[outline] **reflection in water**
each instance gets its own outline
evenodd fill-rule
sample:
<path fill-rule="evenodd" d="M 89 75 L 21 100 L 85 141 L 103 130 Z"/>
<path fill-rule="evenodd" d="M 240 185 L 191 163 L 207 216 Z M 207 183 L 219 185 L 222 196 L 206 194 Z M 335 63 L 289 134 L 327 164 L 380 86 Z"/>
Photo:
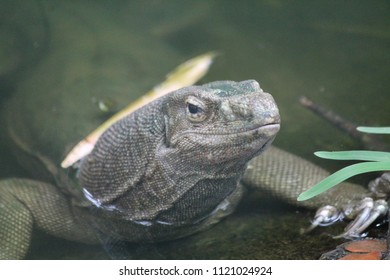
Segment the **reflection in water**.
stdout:
<path fill-rule="evenodd" d="M 192 56 L 211 50 L 217 50 L 222 54 L 204 81 L 258 79 L 263 89 L 273 94 L 279 106 L 284 124 L 274 144 L 321 164 L 336 164 L 328 167 L 333 170 L 338 164 L 313 158 L 312 153 L 317 150 L 335 150 L 356 148 L 356 143 L 301 108 L 297 101 L 299 96 L 305 95 L 360 124 L 369 125 L 388 125 L 390 120 L 387 112 L 390 104 L 386 94 L 389 88 L 389 4 L 385 1 L 350 3 L 301 1 L 297 3 L 285 3 L 281 1 L 207 2 L 199 1 L 156 1 L 152 2 L 122 1 L 116 3 L 79 1 L 70 3 L 41 1 L 44 13 L 36 2 L 23 3 L 1 0 L 0 36 L 8 39 L 0 41 L 0 103 L 5 104 L 5 97 L 25 93 L 21 102 L 14 106 L 28 112 L 28 119 L 41 124 L 30 123 L 32 147 L 59 161 L 68 147 L 101 122 L 101 113 L 96 107 L 96 100 L 103 100 L 112 94 L 117 104 L 126 104 L 161 81 L 166 73 L 176 65 Z M 137 245 L 129 245 L 134 258 L 288 258 L 318 258 L 321 252 L 331 249 L 338 243 L 320 234 L 324 231 L 338 233 L 340 229 L 328 229 L 303 236 L 298 235 L 299 229 L 308 225 L 312 213 L 284 205 L 277 201 L 249 194 L 234 214 L 209 230 L 184 239 L 144 247 Z M 36 233 L 30 258 L 103 258 L 107 257 L 98 247 L 77 245 Z M 23 174 L 18 166 L 9 164 L 13 159 L 1 142 L 0 173 L 2 177 Z M 53 113 L 50 118 L 38 112 L 28 104 L 33 104 Z M 47 242 L 58 248 L 58 255 L 52 256 L 51 248 L 40 247 Z M 46 127 L 59 127 L 63 129 L 51 133 L 41 129 L 43 122 Z M 87 115 L 99 116 L 86 124 L 80 122 Z M 17 128 L 25 119 L 16 116 L 13 125 Z M 0 130 L 5 131 L 4 122 L 0 122 Z M 29 79 L 40 81 L 30 86 Z M 107 65 L 107 69 L 101 69 L 100 65 Z"/>

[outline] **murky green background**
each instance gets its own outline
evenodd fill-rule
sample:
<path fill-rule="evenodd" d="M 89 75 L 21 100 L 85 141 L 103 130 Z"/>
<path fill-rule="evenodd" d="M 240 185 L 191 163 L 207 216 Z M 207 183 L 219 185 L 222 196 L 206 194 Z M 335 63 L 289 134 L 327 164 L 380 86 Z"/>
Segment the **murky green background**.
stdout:
<path fill-rule="evenodd" d="M 202 81 L 257 79 L 263 89 L 273 94 L 280 108 L 282 119 L 282 129 L 274 144 L 333 170 L 340 165 L 314 158 L 312 153 L 317 150 L 335 150 L 358 148 L 357 143 L 300 106 L 298 100 L 303 94 L 359 124 L 388 126 L 390 122 L 389 106 L 390 32 L 390 1 L 384 1 L 168 1 L 1 1 L 0 2 L 0 101 L 6 108 L 10 97 L 23 91 L 27 92 L 32 85 L 31 93 L 26 93 L 26 103 L 37 106 L 33 99 L 45 100 L 53 97 L 52 93 L 45 84 L 40 85 L 40 77 L 62 73 L 54 78 L 60 88 L 70 76 L 78 77 L 80 94 L 88 94 L 97 98 L 108 96 L 120 104 L 129 102 L 163 80 L 165 74 L 185 60 L 207 51 L 214 50 L 220 53 L 209 73 Z M 343 227 L 317 230 L 313 235 L 299 235 L 300 228 L 307 226 L 313 213 L 250 194 L 234 214 L 210 230 L 185 239 L 149 247 L 133 246 L 134 258 L 225 259 L 313 259 L 342 241 L 333 241 L 326 233 L 338 233 Z M 53 238 L 41 233 L 35 233 L 30 258 L 108 258 L 99 246 L 86 246 Z M 29 176 L 13 159 L 10 151 L 0 142 L 0 177 Z M 107 88 L 101 78 L 96 84 L 87 77 L 97 74 L 107 80 Z M 83 64 L 82 60 L 93 60 L 96 70 L 90 70 L 91 64 Z M 50 125 L 57 119 L 36 117 Z M 82 106 L 94 108 L 93 97 Z M 99 52 L 99 57 L 89 57 L 90 52 Z M 5 123 L 0 121 L 0 130 L 5 131 Z M 30 111 L 34 120 L 36 108 Z M 70 102 L 79 103 L 72 95 Z M 106 63 L 110 68 L 104 72 Z M 44 139 L 50 142 L 51 136 Z"/>

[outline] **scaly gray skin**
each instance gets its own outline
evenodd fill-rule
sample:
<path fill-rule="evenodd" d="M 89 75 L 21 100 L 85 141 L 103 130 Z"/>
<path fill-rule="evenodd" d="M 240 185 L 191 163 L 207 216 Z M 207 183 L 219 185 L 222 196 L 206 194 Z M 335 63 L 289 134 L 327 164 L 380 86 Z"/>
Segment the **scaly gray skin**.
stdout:
<path fill-rule="evenodd" d="M 145 106 L 112 126 L 99 140 L 93 152 L 82 161 L 78 176 L 78 183 L 67 180 L 52 162 L 43 155 L 34 154 L 49 170 L 59 183 L 61 188 L 57 188 L 47 183 L 32 180 L 12 179 L 0 181 L 0 258 L 22 258 L 28 249 L 32 227 L 44 230 L 54 235 L 71 240 L 93 243 L 102 235 L 112 238 L 134 242 L 152 242 L 179 238 L 206 228 L 232 212 L 242 196 L 243 186 L 269 191 L 294 203 L 298 194 L 328 174 L 324 171 L 304 160 L 273 147 L 259 157 L 261 152 L 269 146 L 279 129 L 279 113 L 273 98 L 268 94 L 263 92 L 256 81 L 233 82 L 223 81 L 199 86 L 188 87 L 169 94 Z M 353 190 L 355 197 L 345 196 L 345 186 L 320 197 L 305 206 L 317 207 L 330 202 L 343 206 L 366 195 L 366 191 L 360 186 L 347 184 L 347 192 Z M 21 141 L 17 145 L 28 152 Z"/>

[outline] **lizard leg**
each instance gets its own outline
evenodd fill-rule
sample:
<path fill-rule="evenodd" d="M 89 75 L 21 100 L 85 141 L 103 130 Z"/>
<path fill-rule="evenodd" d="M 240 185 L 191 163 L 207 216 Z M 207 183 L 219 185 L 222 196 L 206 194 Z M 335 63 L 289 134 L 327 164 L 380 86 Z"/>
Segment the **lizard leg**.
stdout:
<path fill-rule="evenodd" d="M 355 219 L 349 227 L 347 227 L 344 236 L 356 237 L 356 233 L 359 233 L 366 229 L 377 217 L 384 215 L 385 211 L 381 211 L 383 207 L 382 199 L 379 203 L 372 202 L 379 207 L 374 207 L 369 203 L 365 203 L 367 199 L 372 197 L 376 199 L 375 194 L 371 192 L 359 185 L 344 182 L 333 188 L 309 200 L 297 202 L 298 195 L 329 175 L 329 173 L 323 169 L 304 159 L 282 150 L 275 147 L 271 147 L 266 152 L 250 161 L 243 177 L 243 183 L 251 188 L 267 192 L 283 200 L 295 205 L 313 209 L 320 207 L 313 222 L 311 229 L 318 225 L 327 225 L 343 218 Z"/>
<path fill-rule="evenodd" d="M 62 193 L 57 190 L 54 186 L 42 182 L 24 179 L 8 179 L 0 181 L 0 259 L 16 259 L 23 258 L 27 253 L 30 243 L 31 235 L 33 228 L 39 229 L 58 237 L 81 242 L 92 243 L 96 243 L 97 239 L 93 231 L 88 225 L 80 223 L 76 219 L 69 202 Z"/>

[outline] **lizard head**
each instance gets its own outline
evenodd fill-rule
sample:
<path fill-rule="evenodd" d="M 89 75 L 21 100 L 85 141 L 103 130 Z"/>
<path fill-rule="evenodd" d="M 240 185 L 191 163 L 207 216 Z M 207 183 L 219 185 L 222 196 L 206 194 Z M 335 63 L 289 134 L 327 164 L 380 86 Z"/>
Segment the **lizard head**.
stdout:
<path fill-rule="evenodd" d="M 200 153 L 203 159 L 202 163 L 206 165 L 208 163 L 213 164 L 241 159 L 245 162 L 257 155 L 271 143 L 280 127 L 280 118 L 277 106 L 271 95 L 264 92 L 256 81 L 251 80 L 241 82 L 225 81 L 218 81 L 203 85 L 184 88 L 170 94 L 163 106 L 166 129 L 166 146 L 171 149 L 176 149 L 190 161 L 192 157 L 196 163 Z"/>

